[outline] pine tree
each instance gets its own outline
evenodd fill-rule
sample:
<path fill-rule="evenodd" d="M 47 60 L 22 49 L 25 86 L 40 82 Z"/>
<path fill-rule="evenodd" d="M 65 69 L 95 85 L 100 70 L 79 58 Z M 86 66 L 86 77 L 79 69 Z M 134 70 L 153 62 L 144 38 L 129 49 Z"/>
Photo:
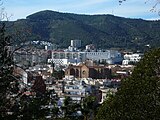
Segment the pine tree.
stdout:
<path fill-rule="evenodd" d="M 18 89 L 14 89 L 17 88 L 18 85 L 13 76 L 13 61 L 11 53 L 9 50 L 10 42 L 11 37 L 10 36 L 6 36 L 5 25 L 3 22 L 0 26 L 0 119 L 8 119 L 13 117 L 13 109 L 16 110 L 14 105 L 15 103 L 15 102 L 12 97 L 16 93 Z"/>
<path fill-rule="evenodd" d="M 149 53 L 145 54 L 144 58 L 138 63 L 136 68 L 134 70 L 133 74 L 128 78 L 123 80 L 120 88 L 114 97 L 110 100 L 104 103 L 101 108 L 100 108 L 97 116 L 97 120 L 107 120 L 105 119 L 112 120 L 159 120 L 160 118 L 160 48 L 150 51 Z M 101 114 L 104 113 L 103 115 Z"/>

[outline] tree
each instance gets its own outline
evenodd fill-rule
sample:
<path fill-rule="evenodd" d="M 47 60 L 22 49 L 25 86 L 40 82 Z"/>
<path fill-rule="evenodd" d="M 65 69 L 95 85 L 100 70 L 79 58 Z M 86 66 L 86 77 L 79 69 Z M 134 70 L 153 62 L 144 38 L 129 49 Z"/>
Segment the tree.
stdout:
<path fill-rule="evenodd" d="M 107 119 L 107 118 L 111 112 L 110 107 L 111 104 L 112 106 L 113 96 L 112 94 L 109 94 L 103 103 L 98 110 L 98 112 L 95 119 L 98 120 L 109 120 L 111 119 Z M 110 111 L 109 112 L 109 110 L 110 110 Z"/>
<path fill-rule="evenodd" d="M 13 51 L 10 49 L 12 44 L 11 43 L 11 39 L 12 37 L 8 35 L 6 35 L 6 29 L 5 31 L 6 26 L 5 26 L 4 22 L 1 22 L 0 27 L 0 119 L 5 120 L 3 119 L 7 120 L 22 119 L 20 118 L 27 119 L 36 119 L 45 118 L 45 117 L 48 113 L 49 109 L 43 108 L 43 106 L 48 105 L 48 100 L 49 102 L 50 98 L 46 92 L 41 96 L 29 96 L 23 95 L 23 91 L 19 91 L 19 83 L 20 79 L 15 76 L 14 75 L 14 69 L 15 65 L 13 59 Z M 38 89 L 35 90 L 35 92 L 43 92 Z"/>
<path fill-rule="evenodd" d="M 46 116 L 51 116 L 50 113 L 51 115 L 52 111 L 50 111 L 50 107 L 52 107 L 49 105 L 54 104 L 50 102 L 52 102 L 51 94 L 53 94 L 48 91 L 46 91 L 46 93 L 42 95 L 34 96 L 30 96 L 24 95 L 21 97 L 20 104 L 21 109 L 17 112 L 19 112 L 19 118 L 25 120 L 31 120 L 38 119 L 36 120 L 46 119 Z"/>
<path fill-rule="evenodd" d="M 82 113 L 84 117 L 84 120 L 93 119 L 94 117 L 95 112 L 97 107 L 97 103 L 96 98 L 95 96 L 88 96 L 86 97 L 85 97 L 83 102 Z"/>
<path fill-rule="evenodd" d="M 42 99 L 40 100 L 37 98 L 32 98 L 25 96 L 26 99 L 22 99 L 24 98 L 19 92 L 19 78 L 15 78 L 17 77 L 13 75 L 15 65 L 13 59 L 13 51 L 10 50 L 11 46 L 11 36 L 6 35 L 6 33 L 5 28 L 6 28 L 4 23 L 1 23 L 0 28 L 0 119 L 5 119 L 10 120 L 21 118 L 21 116 L 25 117 L 28 112 L 32 112 L 28 115 L 34 114 L 34 117 L 37 116 L 40 118 L 40 116 L 44 115 L 44 112 L 41 112 L 40 111 L 45 110 L 40 108 L 41 105 L 43 105 L 42 103 Z M 40 109 L 39 111 L 37 109 L 39 108 Z M 35 110 L 36 110 L 38 111 L 34 111 Z M 44 99 L 43 100 L 44 102 Z M 26 110 L 28 111 L 25 111 Z M 31 117 L 32 119 L 32 116 Z"/>
<path fill-rule="evenodd" d="M 13 110 L 16 110 L 11 108 L 15 107 L 14 106 L 15 101 L 13 97 L 12 97 L 14 94 L 15 96 L 18 91 L 18 84 L 16 80 L 13 75 L 13 66 L 14 62 L 13 61 L 12 56 L 9 50 L 10 42 L 10 36 L 6 36 L 5 31 L 5 25 L 3 22 L 0 26 L 0 120 L 2 117 L 2 119 L 6 118 L 10 114 L 14 115 Z"/>
<path fill-rule="evenodd" d="M 116 94 L 111 100 L 107 101 L 101 106 L 97 115 L 97 119 L 99 120 L 103 120 L 108 117 L 108 120 L 156 120 L 160 119 L 160 53 L 160 48 L 157 49 L 153 50 L 145 54 L 144 58 L 139 62 L 134 70 L 132 75 L 128 78 L 123 80 L 121 86 Z M 103 115 L 102 117 L 102 113 L 104 113 Z"/>
<path fill-rule="evenodd" d="M 56 78 L 57 79 L 62 79 L 64 76 L 64 71 L 62 70 L 58 71 L 54 70 L 52 76 Z"/>
<path fill-rule="evenodd" d="M 62 109 L 64 113 L 64 117 L 65 119 L 76 120 L 80 119 L 80 116 L 77 116 L 76 112 L 77 114 L 77 110 L 78 112 L 81 108 L 81 105 L 78 103 L 73 101 L 70 97 L 66 97 L 64 100 L 64 107 L 63 105 Z"/>
<path fill-rule="evenodd" d="M 21 102 L 20 105 L 21 103 L 21 108 L 19 112 L 19 116 L 21 116 L 18 118 L 25 120 L 40 119 L 45 119 L 45 115 L 47 115 L 47 110 L 50 111 L 46 108 L 42 108 L 42 105 L 46 105 L 46 103 L 44 99 L 45 98 L 37 98 L 39 97 L 32 98 L 28 96 L 24 95 L 22 100 L 22 97 L 20 101 Z"/>

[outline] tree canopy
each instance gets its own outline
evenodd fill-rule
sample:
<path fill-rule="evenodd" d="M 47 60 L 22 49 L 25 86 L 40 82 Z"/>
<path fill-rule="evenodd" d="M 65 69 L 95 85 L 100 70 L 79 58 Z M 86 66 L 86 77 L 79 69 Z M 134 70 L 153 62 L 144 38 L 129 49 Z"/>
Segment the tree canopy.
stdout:
<path fill-rule="evenodd" d="M 136 68 L 134 70 L 133 74 L 128 78 L 123 80 L 120 88 L 116 94 L 116 95 L 112 97 L 108 100 L 101 106 L 97 115 L 97 120 L 103 120 L 108 118 L 108 120 L 156 120 L 160 119 L 160 53 L 160 48 L 151 51 L 146 54 L 145 55 L 143 59 L 138 63 Z"/>
<path fill-rule="evenodd" d="M 27 30 L 31 31 L 30 35 L 25 35 L 27 41 L 48 41 L 52 43 L 56 44 L 61 48 L 67 48 L 70 44 L 70 40 L 75 39 L 82 40 L 82 45 L 83 47 L 88 44 L 95 44 L 97 48 L 105 49 L 116 48 L 122 49 L 139 50 L 143 50 L 146 48 L 145 44 L 149 44 L 153 47 L 151 48 L 160 46 L 160 40 L 159 42 L 160 34 L 159 35 L 160 27 L 160 21 L 148 21 L 140 19 L 134 19 L 119 17 L 112 15 L 81 15 L 68 13 L 64 13 L 45 10 L 47 11 L 41 11 L 28 16 L 27 19 L 18 20 L 13 22 L 6 22 L 9 24 L 14 23 L 14 27 L 7 31 L 14 34 L 16 29 L 20 31 L 20 34 L 26 34 Z M 14 37 L 20 41 L 15 34 Z M 24 36 L 20 35 L 18 36 Z"/>
<path fill-rule="evenodd" d="M 8 113 L 13 112 L 14 102 L 14 100 L 10 101 L 12 98 L 11 96 L 16 93 L 18 89 L 16 89 L 18 84 L 16 84 L 15 79 L 12 75 L 13 71 L 13 62 L 10 51 L 9 52 L 10 40 L 10 36 L 6 36 L 5 31 L 5 24 L 1 24 L 0 27 L 0 119 L 6 118 L 7 115 L 8 117 Z"/>

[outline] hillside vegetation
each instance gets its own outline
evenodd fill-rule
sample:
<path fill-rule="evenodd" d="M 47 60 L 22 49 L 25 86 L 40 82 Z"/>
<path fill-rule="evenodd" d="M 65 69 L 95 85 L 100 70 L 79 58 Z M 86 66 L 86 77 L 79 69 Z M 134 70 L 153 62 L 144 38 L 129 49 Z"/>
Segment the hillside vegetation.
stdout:
<path fill-rule="evenodd" d="M 82 40 L 83 47 L 84 45 L 93 43 L 93 44 L 97 45 L 98 48 L 117 48 L 137 50 L 141 50 L 145 49 L 145 45 L 150 44 L 152 48 L 153 47 L 159 47 L 160 45 L 160 21 L 148 21 L 140 19 L 132 19 L 119 17 L 111 15 L 82 15 L 67 13 L 62 13 L 53 11 L 47 11 L 49 10 L 38 12 L 37 13 L 27 16 L 27 18 L 26 19 L 22 19 L 12 22 L 15 26 L 11 27 L 10 33 L 16 30 L 20 30 L 19 34 L 28 34 L 26 31 L 30 31 L 29 32 L 29 35 L 25 35 L 28 41 L 35 40 L 51 41 L 51 42 L 59 45 L 59 47 L 66 47 L 70 44 L 70 40 L 73 39 L 78 39 Z"/>

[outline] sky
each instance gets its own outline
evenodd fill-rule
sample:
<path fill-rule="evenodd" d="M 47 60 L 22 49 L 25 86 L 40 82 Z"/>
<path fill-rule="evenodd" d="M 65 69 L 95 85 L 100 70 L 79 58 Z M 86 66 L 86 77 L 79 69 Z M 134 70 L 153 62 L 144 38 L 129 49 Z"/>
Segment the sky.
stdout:
<path fill-rule="evenodd" d="M 3 2 L 4 3 L 0 6 L 5 8 L 5 12 L 7 13 L 7 16 L 12 16 L 8 18 L 10 21 L 14 21 L 18 19 L 22 19 L 27 17 L 27 16 L 42 10 L 51 10 L 55 11 L 68 13 L 85 14 L 91 15 L 104 14 L 112 14 L 116 16 L 124 17 L 129 18 L 139 18 L 147 20 L 155 20 L 160 19 L 160 17 L 158 14 L 158 12 L 152 12 L 150 11 L 154 5 L 154 4 L 156 0 L 147 0 L 149 2 L 145 2 L 147 1 L 145 0 L 127 0 L 120 5 L 119 4 L 118 0 L 2 0 Z"/>

